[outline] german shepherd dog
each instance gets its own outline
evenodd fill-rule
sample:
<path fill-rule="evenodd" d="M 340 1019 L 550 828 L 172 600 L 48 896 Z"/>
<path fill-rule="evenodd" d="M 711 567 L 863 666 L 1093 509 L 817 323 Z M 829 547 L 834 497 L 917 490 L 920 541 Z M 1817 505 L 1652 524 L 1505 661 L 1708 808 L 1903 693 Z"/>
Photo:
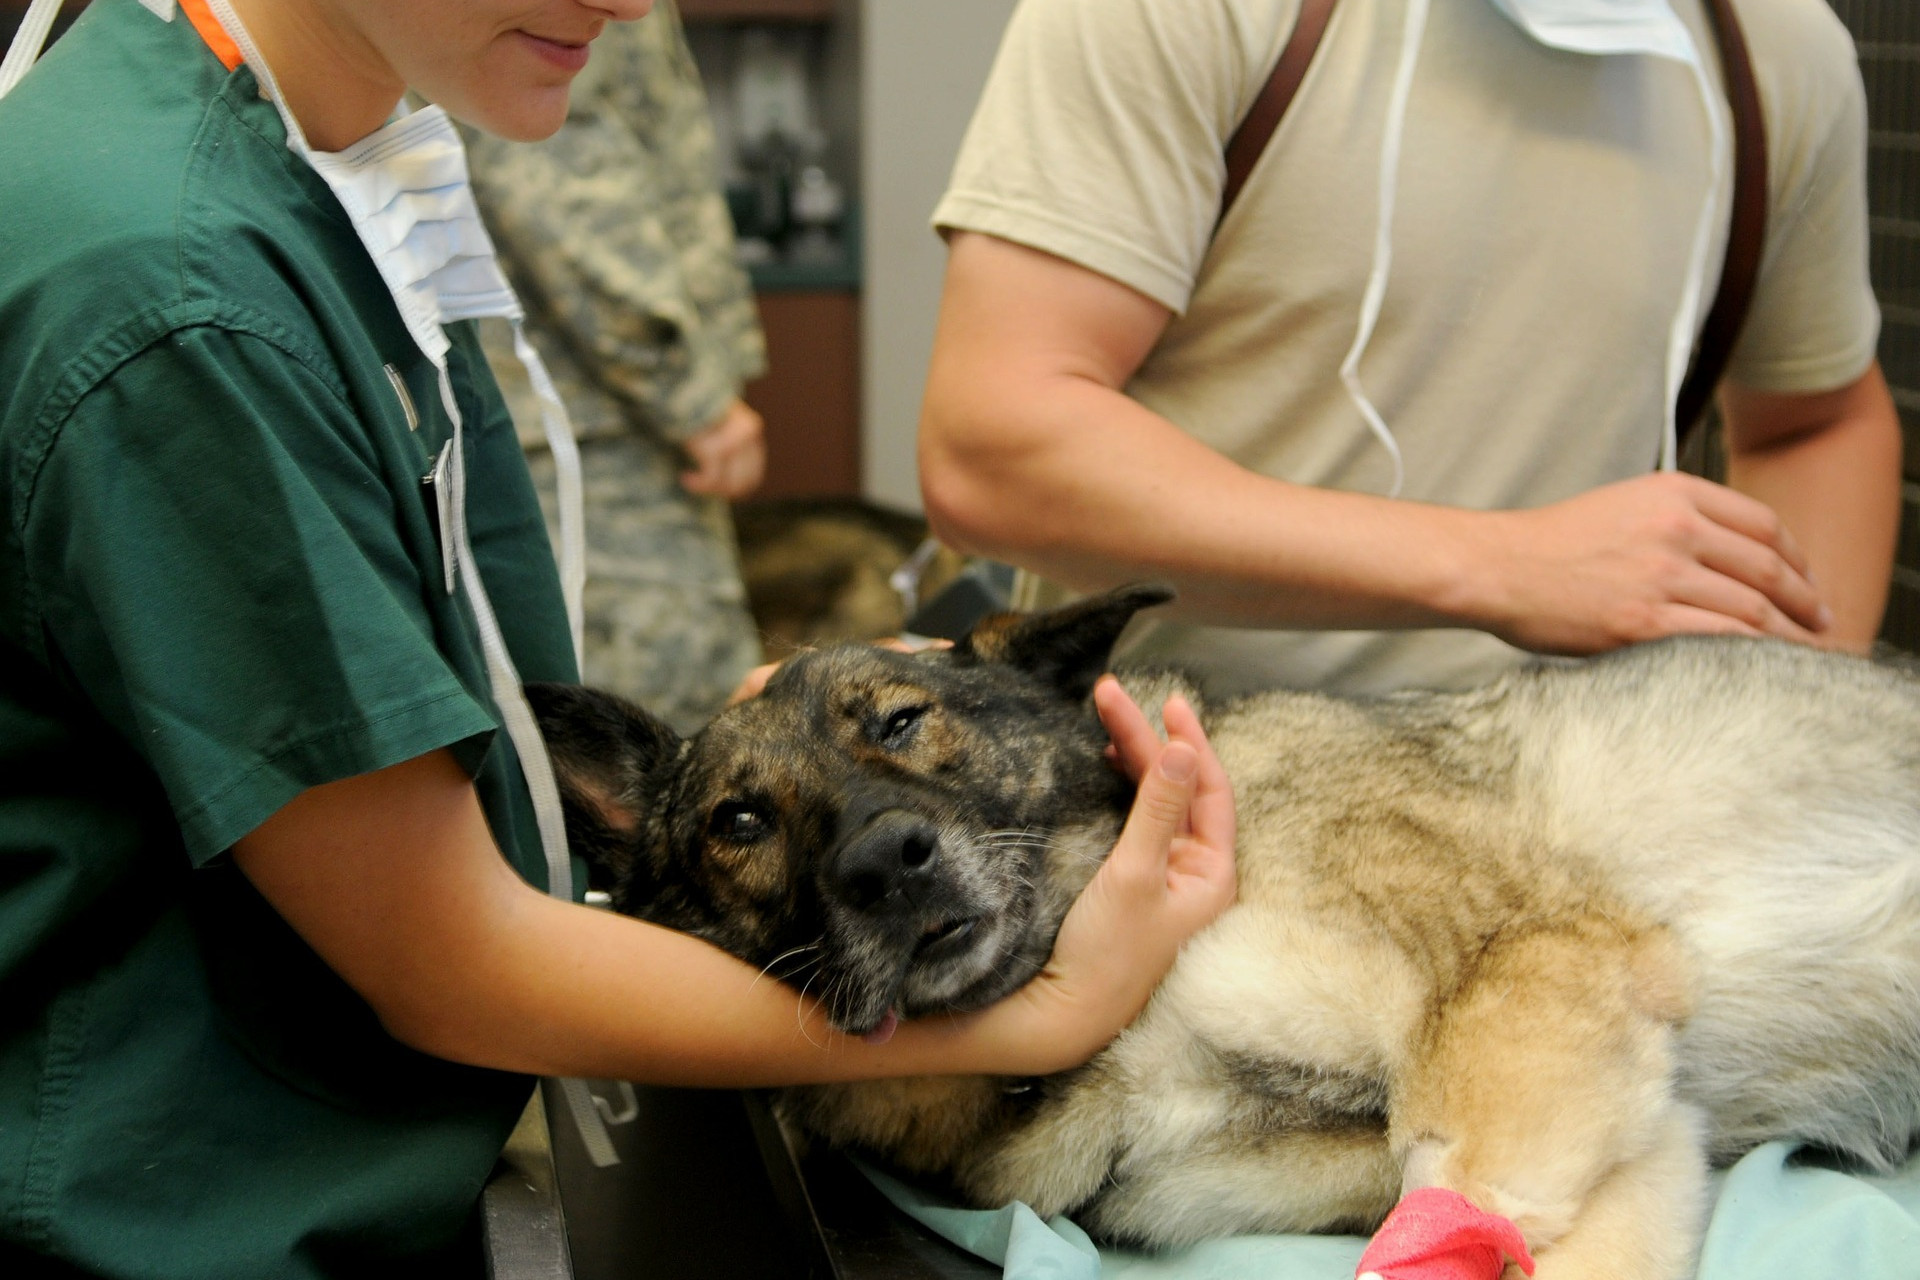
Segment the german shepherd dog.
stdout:
<path fill-rule="evenodd" d="M 1202 711 L 1235 790 L 1239 819 L 1238 902 L 1188 944 L 1140 1018 L 1086 1066 L 1042 1080 L 934 1078 L 788 1090 L 781 1105 L 803 1129 L 943 1180 L 971 1202 L 1069 1213 L 1104 1239 L 1158 1247 L 1229 1233 L 1372 1229 L 1407 1189 L 1444 1186 L 1517 1223 L 1546 1277 L 1657 1280 L 1688 1274 L 1700 1234 L 1708 1166 L 1775 1137 L 1816 1145 L 1878 1170 L 1904 1157 L 1920 1128 L 1920 678 L 1881 665 L 1778 642 L 1692 637 L 1521 670 L 1477 691 L 1355 699 L 1277 691 Z M 1127 619 L 1171 593 L 1136 586 L 1040 615 L 991 619 L 949 650 L 914 655 L 851 645 L 804 654 L 690 740 L 607 696 L 555 685 L 531 689 L 554 750 L 575 843 L 612 878 L 617 908 L 701 936 L 817 997 L 844 1031 L 988 1004 L 1036 974 L 1066 910 L 1118 836 L 1132 788 L 1109 764 L 1088 695 Z M 1157 707 L 1176 676 L 1121 673 L 1141 705 Z"/>

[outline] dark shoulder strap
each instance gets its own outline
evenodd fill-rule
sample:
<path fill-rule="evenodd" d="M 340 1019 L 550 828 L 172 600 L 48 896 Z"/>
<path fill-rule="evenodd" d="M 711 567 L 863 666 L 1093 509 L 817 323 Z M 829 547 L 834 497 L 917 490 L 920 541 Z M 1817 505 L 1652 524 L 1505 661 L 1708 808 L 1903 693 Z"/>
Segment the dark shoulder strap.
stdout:
<path fill-rule="evenodd" d="M 1223 221 L 1297 92 L 1319 46 L 1337 0 L 1303 0 L 1295 26 L 1265 86 L 1225 148 L 1226 179 L 1222 195 L 1219 219 Z"/>
<path fill-rule="evenodd" d="M 1768 207 L 1768 162 L 1765 124 L 1748 48 L 1730 0 L 1706 0 L 1718 43 L 1721 65 L 1734 122 L 1734 181 L 1733 204 L 1727 249 L 1717 294 L 1704 323 L 1691 366 L 1679 392 L 1677 422 L 1683 438 L 1700 419 L 1725 371 L 1752 299 L 1764 247 Z"/>

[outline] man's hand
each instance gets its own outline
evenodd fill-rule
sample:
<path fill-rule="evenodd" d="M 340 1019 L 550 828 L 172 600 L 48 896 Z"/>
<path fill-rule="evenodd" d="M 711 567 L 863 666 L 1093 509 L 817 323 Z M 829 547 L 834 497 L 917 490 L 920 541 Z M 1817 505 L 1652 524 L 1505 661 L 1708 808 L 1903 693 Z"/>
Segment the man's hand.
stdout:
<path fill-rule="evenodd" d="M 758 488 L 764 476 L 766 456 L 763 421 L 760 415 L 743 401 L 735 397 L 717 420 L 682 445 L 693 467 L 680 475 L 681 484 L 688 492 L 738 500 Z"/>
<path fill-rule="evenodd" d="M 1808 574 L 1807 558 L 1773 510 L 1731 489 L 1687 474 L 1660 473 L 1618 482 L 1543 508 L 1486 514 L 1471 548 L 1497 595 L 1462 612 L 1520 648 L 1549 653 L 1584 654 L 1676 633 L 1706 632 L 1777 636 L 1813 644 L 1832 624 L 1832 615 Z"/>

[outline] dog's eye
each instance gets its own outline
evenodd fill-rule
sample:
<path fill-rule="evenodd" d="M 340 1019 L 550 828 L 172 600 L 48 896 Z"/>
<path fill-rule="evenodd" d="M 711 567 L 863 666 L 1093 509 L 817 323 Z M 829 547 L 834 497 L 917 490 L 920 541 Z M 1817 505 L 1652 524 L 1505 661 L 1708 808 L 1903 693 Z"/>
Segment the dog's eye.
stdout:
<path fill-rule="evenodd" d="M 888 716 L 880 728 L 878 740 L 882 745 L 897 746 L 903 743 L 927 710 L 926 706 L 913 706 L 897 710 Z"/>
<path fill-rule="evenodd" d="M 753 843 L 768 835 L 772 826 L 771 818 L 762 807 L 745 802 L 729 801 L 718 805 L 711 814 L 708 825 L 708 835 L 739 844 Z"/>

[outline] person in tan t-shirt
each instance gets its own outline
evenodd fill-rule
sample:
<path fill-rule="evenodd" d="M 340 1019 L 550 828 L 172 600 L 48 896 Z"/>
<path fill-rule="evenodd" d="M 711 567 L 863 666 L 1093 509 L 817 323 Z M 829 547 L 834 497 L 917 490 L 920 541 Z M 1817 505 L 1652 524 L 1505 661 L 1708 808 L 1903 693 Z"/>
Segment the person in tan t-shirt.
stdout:
<path fill-rule="evenodd" d="M 1900 442 L 1896 412 L 1874 357 L 1879 315 L 1867 280 L 1863 94 L 1848 35 L 1822 0 L 1738 0 L 1769 137 L 1769 225 L 1755 297 L 1718 397 L 1729 458 L 1727 485 L 1653 469 L 1671 432 L 1672 352 L 1713 296 L 1725 247 L 1731 186 L 1726 97 L 1703 0 L 1674 0 L 1701 66 L 1639 53 L 1576 54 L 1540 41 L 1492 0 L 1419 5 L 1340 4 L 1297 98 L 1222 222 L 1223 150 L 1292 32 L 1299 0 L 1199 0 L 1172 22 L 1155 0 L 1026 0 L 1016 12 L 935 220 L 951 251 L 921 430 L 922 489 L 935 529 L 954 546 L 1029 569 L 1028 600 L 1145 577 L 1171 581 L 1181 600 L 1128 636 L 1130 657 L 1181 661 L 1222 692 L 1282 683 L 1364 692 L 1476 683 L 1536 652 L 1580 654 L 1682 631 L 1746 632 L 1863 650 L 1878 631 L 1897 526 Z M 1363 333 L 1369 280 L 1384 280 L 1376 325 Z"/>

